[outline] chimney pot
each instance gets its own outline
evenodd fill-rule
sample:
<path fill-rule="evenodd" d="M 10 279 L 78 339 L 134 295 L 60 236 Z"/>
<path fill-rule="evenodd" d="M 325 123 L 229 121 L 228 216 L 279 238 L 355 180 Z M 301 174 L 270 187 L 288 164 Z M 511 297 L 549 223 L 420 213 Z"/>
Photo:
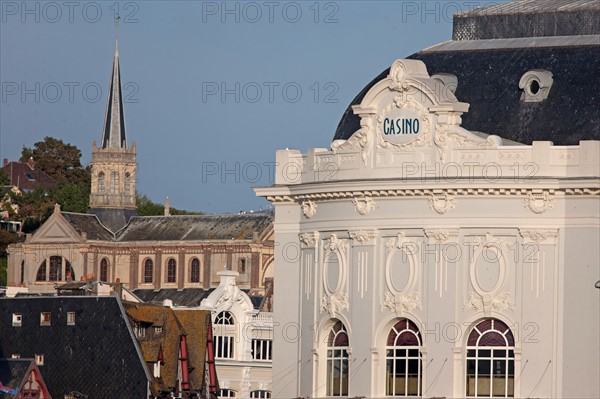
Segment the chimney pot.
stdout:
<path fill-rule="evenodd" d="M 4 158 L 3 161 L 3 167 L 7 166 L 9 162 L 7 158 Z"/>

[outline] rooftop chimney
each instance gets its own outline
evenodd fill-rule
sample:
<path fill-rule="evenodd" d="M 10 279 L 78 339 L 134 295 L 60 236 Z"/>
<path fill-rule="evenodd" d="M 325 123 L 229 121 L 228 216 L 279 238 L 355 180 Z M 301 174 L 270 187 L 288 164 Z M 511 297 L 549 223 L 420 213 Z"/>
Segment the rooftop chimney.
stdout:
<path fill-rule="evenodd" d="M 168 196 L 167 196 L 165 201 L 164 208 L 164 216 L 170 216 L 170 204 Z"/>
<path fill-rule="evenodd" d="M 7 166 L 9 162 L 7 158 L 4 158 L 3 161 L 3 167 Z"/>

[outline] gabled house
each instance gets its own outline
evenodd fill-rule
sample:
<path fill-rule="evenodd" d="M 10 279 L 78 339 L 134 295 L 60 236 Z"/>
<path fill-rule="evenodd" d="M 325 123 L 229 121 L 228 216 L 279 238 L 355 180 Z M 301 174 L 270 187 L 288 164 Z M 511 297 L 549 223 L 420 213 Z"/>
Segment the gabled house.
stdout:
<path fill-rule="evenodd" d="M 10 186 L 17 187 L 19 191 L 32 191 L 38 189 L 42 189 L 46 191 L 56 186 L 57 182 L 50 176 L 40 169 L 36 169 L 34 159 L 30 158 L 27 162 L 9 162 L 8 159 L 4 159 L 3 162 L 2 170 L 8 177 L 10 182 Z"/>
<path fill-rule="evenodd" d="M 151 388 L 152 393 L 157 397 L 169 397 L 194 398 L 203 397 L 206 391 L 207 382 L 205 373 L 206 367 L 208 332 L 211 327 L 210 311 L 194 309 L 175 310 L 170 307 L 140 303 L 124 303 L 127 315 L 133 328 L 141 349 L 144 360 L 153 377 Z"/>
<path fill-rule="evenodd" d="M 0 358 L 0 394 L 3 399 L 52 399 L 35 359 L 14 358 Z M 38 355 L 38 361 L 41 360 Z"/>

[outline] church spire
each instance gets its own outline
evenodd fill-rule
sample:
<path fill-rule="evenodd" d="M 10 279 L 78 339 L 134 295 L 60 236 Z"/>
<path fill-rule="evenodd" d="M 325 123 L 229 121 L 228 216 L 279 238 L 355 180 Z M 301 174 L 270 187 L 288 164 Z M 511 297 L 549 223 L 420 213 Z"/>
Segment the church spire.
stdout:
<path fill-rule="evenodd" d="M 102 148 L 127 148 L 125 129 L 125 125 L 123 107 L 123 103 L 119 60 L 118 39 L 116 41 L 111 80 L 109 89 L 108 100 L 106 111 L 102 141 Z"/>

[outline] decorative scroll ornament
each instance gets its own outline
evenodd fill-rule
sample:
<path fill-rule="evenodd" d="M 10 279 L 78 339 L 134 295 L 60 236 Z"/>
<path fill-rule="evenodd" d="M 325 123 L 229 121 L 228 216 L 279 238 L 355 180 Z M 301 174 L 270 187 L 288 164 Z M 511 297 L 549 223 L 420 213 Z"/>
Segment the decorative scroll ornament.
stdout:
<path fill-rule="evenodd" d="M 334 142 L 331 147 L 333 154 L 336 155 L 340 150 L 355 149 L 361 150 L 361 155 L 364 165 L 366 166 L 368 162 L 369 154 L 371 147 L 371 136 L 369 132 L 372 131 L 372 118 L 367 116 L 361 116 L 361 128 L 354 133 L 347 141 L 341 143 L 339 142 Z"/>
<path fill-rule="evenodd" d="M 341 252 L 345 249 L 345 245 L 344 241 L 337 238 L 335 234 L 331 234 L 329 240 L 328 239 L 324 246 L 325 250 L 327 250 L 335 252 Z"/>
<path fill-rule="evenodd" d="M 305 217 L 309 219 L 315 215 L 317 211 L 317 206 L 315 202 L 309 200 L 307 201 L 302 202 L 302 210 Z"/>
<path fill-rule="evenodd" d="M 316 241 L 318 237 L 318 233 L 303 233 L 299 234 L 299 239 L 301 243 L 305 245 L 305 247 L 310 248 L 314 248 L 316 244 Z"/>
<path fill-rule="evenodd" d="M 385 246 L 387 251 L 389 252 L 396 249 L 404 250 L 408 254 L 414 254 L 418 253 L 418 244 L 412 240 L 405 238 L 405 234 L 401 232 L 397 236 L 396 238 L 390 238 L 385 241 Z"/>
<path fill-rule="evenodd" d="M 495 248 L 499 249 L 504 247 L 504 248 L 509 246 L 509 243 L 505 239 L 495 236 L 490 233 L 486 233 L 485 236 L 476 236 L 476 242 L 478 246 L 482 246 L 484 248 Z"/>
<path fill-rule="evenodd" d="M 362 244 L 376 237 L 377 235 L 376 231 L 359 230 L 357 231 L 353 231 L 349 232 L 349 235 L 351 239 L 357 241 Z"/>
<path fill-rule="evenodd" d="M 407 72 L 406 71 L 406 67 L 400 62 L 395 62 L 390 69 L 389 77 L 392 79 L 388 87 L 392 90 L 401 92 L 409 89 L 409 85 L 406 81 Z"/>
<path fill-rule="evenodd" d="M 494 148 L 501 144 L 501 139 L 497 136 L 491 135 L 484 139 L 477 136 L 465 129 L 460 127 L 461 120 L 460 116 L 456 115 L 449 121 L 450 125 L 436 125 L 436 133 L 433 140 L 438 151 L 440 160 L 445 162 L 446 154 L 446 147 L 450 141 L 455 141 L 460 146 L 470 145 L 475 147 Z"/>
<path fill-rule="evenodd" d="M 455 201 L 454 196 L 447 193 L 441 194 L 431 194 L 429 197 L 428 202 L 430 209 L 440 214 L 445 214 L 451 209 L 455 208 Z"/>
<path fill-rule="evenodd" d="M 405 293 L 399 293 L 393 294 L 390 292 L 385 292 L 384 299 L 380 306 L 380 311 L 387 309 L 391 311 L 396 313 L 397 316 L 399 316 L 404 312 L 409 312 L 415 309 L 422 309 L 421 299 L 418 293 L 414 291 L 409 291 Z"/>
<path fill-rule="evenodd" d="M 326 310 L 332 318 L 338 313 L 344 310 L 349 310 L 349 301 L 347 293 L 342 292 L 337 294 L 327 295 L 323 296 L 321 303 L 321 311 Z"/>
<path fill-rule="evenodd" d="M 515 310 L 515 305 L 512 301 L 511 293 L 507 292 L 498 293 L 492 297 L 484 298 L 473 292 L 470 292 L 466 302 L 463 307 L 464 310 L 474 310 L 495 311 L 500 312 L 506 310 Z"/>
<path fill-rule="evenodd" d="M 535 193 L 530 192 L 524 199 L 524 204 L 526 208 L 533 212 L 537 214 L 541 214 L 553 208 L 555 204 L 555 199 L 553 195 L 546 191 L 540 193 Z"/>
<path fill-rule="evenodd" d="M 353 198 L 352 202 L 355 206 L 356 211 L 360 214 L 362 215 L 366 215 L 370 213 L 375 207 L 375 203 L 373 199 L 370 197 L 364 197 L 362 198 Z"/>
<path fill-rule="evenodd" d="M 539 230 L 541 229 L 518 229 L 522 237 L 530 240 L 539 244 L 544 242 L 548 240 L 556 238 L 559 232 L 555 229 Z"/>
<path fill-rule="evenodd" d="M 425 230 L 425 234 L 431 239 L 435 240 L 438 243 L 445 243 L 449 241 L 453 237 L 458 237 L 459 233 L 459 229 L 429 229 Z"/>

